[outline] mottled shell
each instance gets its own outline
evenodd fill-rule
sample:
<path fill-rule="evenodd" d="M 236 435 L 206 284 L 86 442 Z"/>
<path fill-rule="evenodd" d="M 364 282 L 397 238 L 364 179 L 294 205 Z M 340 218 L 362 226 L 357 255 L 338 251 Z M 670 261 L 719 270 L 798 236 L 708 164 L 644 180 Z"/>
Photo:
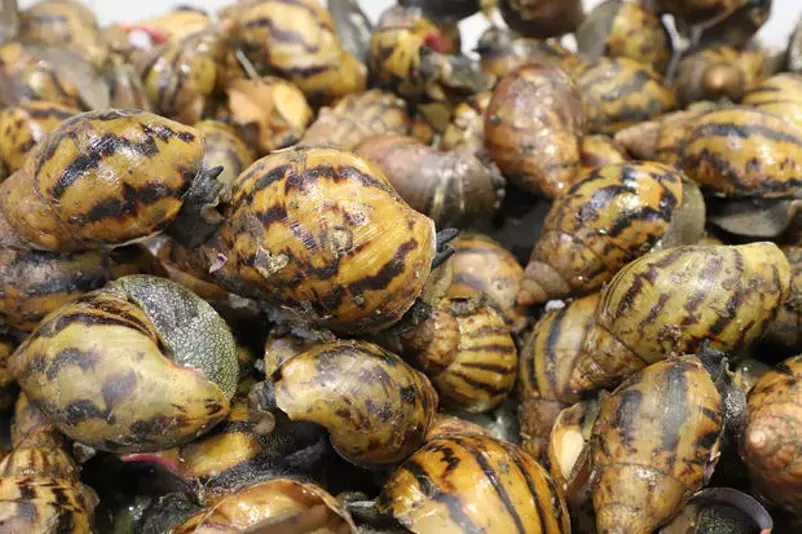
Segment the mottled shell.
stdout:
<path fill-rule="evenodd" d="M 523 270 L 514 255 L 498 243 L 485 235 L 469 233 L 464 233 L 449 245 L 455 251 L 450 261 L 453 272 L 451 285 L 448 289 L 446 297 L 471 297 L 484 294 L 487 298 L 487 304 L 501 315 L 508 327 L 517 331 L 524 327 L 525 319 L 525 310 L 516 304 L 516 298 L 523 275 Z"/>
<path fill-rule="evenodd" d="M 767 112 L 792 123 L 798 127 L 802 128 L 802 75 L 791 73 L 781 73 L 767 79 L 747 92 L 741 101 L 742 105 L 751 106 L 761 111 Z"/>
<path fill-rule="evenodd" d="M 173 282 L 150 276 L 130 276 L 122 278 L 59 309 L 49 315 L 12 356 L 10 364 L 13 373 L 25 393 L 61 431 L 73 439 L 99 449 L 117 452 L 137 452 L 161 450 L 190 440 L 212 427 L 226 416 L 236 384 L 238 369 L 233 338 L 225 323 L 208 304 Z"/>
<path fill-rule="evenodd" d="M 438 413 L 435 417 L 430 427 L 425 440 L 427 442 L 440 438 L 469 435 L 479 435 L 488 437 L 492 437 L 491 433 L 480 425 L 459 417 L 442 413 Z"/>
<path fill-rule="evenodd" d="M 573 80 L 561 69 L 544 65 L 528 65 L 505 76 L 495 88 L 485 116 L 485 141 L 488 152 L 503 173 L 523 189 L 553 198 L 568 188 L 579 177 L 580 147 L 585 125 L 585 116 L 582 96 Z"/>
<path fill-rule="evenodd" d="M 276 405 L 293 420 L 315 422 L 325 427 L 329 432 L 332 444 L 339 454 L 349 461 L 358 465 L 375 466 L 396 463 L 407 457 L 421 445 L 437 409 L 437 395 L 426 377 L 406 364 L 401 358 L 367 342 L 359 341 L 338 341 L 319 345 L 287 361 L 277 372 L 274 380 Z"/>
<path fill-rule="evenodd" d="M 221 285 L 240 295 L 277 302 L 285 310 L 324 327 L 351 332 L 379 330 L 398 321 L 420 293 L 428 276 L 435 253 L 434 225 L 431 220 L 411 209 L 395 192 L 379 170 L 351 153 L 325 148 L 299 148 L 275 153 L 256 162 L 235 181 L 233 195 L 225 213 L 225 221 L 204 251 L 210 265 L 224 262 L 212 275 Z"/>
<path fill-rule="evenodd" d="M 79 115 L 65 121 L 49 136 L 32 150 L 24 168 L 0 184 L 0 213 L 19 236 L 39 248 L 64 251 L 103 247 L 121 244 L 157 233 L 174 220 L 182 206 L 182 199 L 201 169 L 203 143 L 196 130 L 146 112 L 103 110 Z"/>
<path fill-rule="evenodd" d="M 738 50 L 730 47 L 722 46 L 702 50 L 686 56 L 680 61 L 674 84 L 679 105 L 684 107 L 693 102 L 705 100 L 718 100 L 724 98 L 737 102 L 750 90 L 763 79 L 763 53 L 758 50 Z"/>
<path fill-rule="evenodd" d="M 25 159 L 32 149 L 48 134 L 54 130 L 65 120 L 81 112 L 75 108 L 65 105 L 51 102 L 39 101 L 32 101 L 5 108 L 0 111 L 0 160 L 5 177 L 22 168 Z"/>
<path fill-rule="evenodd" d="M 541 40 L 522 37 L 511 31 L 493 25 L 481 35 L 477 45 L 477 51 L 481 57 L 480 64 L 483 70 L 499 78 L 527 64 L 548 64 L 560 67 L 568 73 L 573 75 L 581 71 L 585 64 L 584 60 L 566 48 L 556 39 Z"/>
<path fill-rule="evenodd" d="M 210 508 L 203 510 L 172 530 L 171 534 L 237 534 L 264 524 L 265 531 L 301 528 L 305 531 L 317 534 L 356 534 L 357 530 L 345 506 L 338 500 L 317 485 L 284 478 L 280 478 L 248 487 L 224 498 Z"/>
<path fill-rule="evenodd" d="M 358 60 L 343 51 L 329 12 L 317 0 L 265 0 L 246 4 L 235 14 L 232 36 L 260 75 L 275 75 L 295 83 L 310 100 L 322 98 L 332 99 L 365 89 L 366 82 L 366 69 Z"/>
<path fill-rule="evenodd" d="M 483 92 L 472 96 L 454 109 L 453 117 L 440 138 L 440 149 L 447 151 L 464 151 L 474 155 L 481 161 L 487 163 L 491 162 L 486 150 L 484 140 L 484 117 L 492 96 L 492 92 Z"/>
<path fill-rule="evenodd" d="M 570 524 L 564 498 L 546 471 L 526 453 L 510 443 L 479 435 L 466 435 L 436 438 L 428 442 L 394 472 L 385 485 L 376 503 L 377 509 L 384 513 L 390 513 L 403 525 L 414 533 L 462 534 L 468 532 L 510 532 L 548 534 L 566 534 L 570 532 Z"/>
<path fill-rule="evenodd" d="M 765 337 L 766 341 L 772 342 L 793 349 L 802 348 L 802 247 L 790 247 L 782 249 L 791 267 L 791 274 L 789 290 L 786 298 L 780 307 L 775 320 L 771 323 Z"/>
<path fill-rule="evenodd" d="M 518 304 L 529 305 L 551 299 L 584 294 L 598 289 L 626 264 L 656 247 L 695 243 L 701 238 L 704 228 L 704 204 L 698 189 L 681 174 L 668 166 L 651 162 L 633 162 L 600 167 L 555 200 L 543 224 L 540 236 L 533 249 L 518 296 Z"/>
<path fill-rule="evenodd" d="M 383 135 L 410 135 L 412 127 L 412 122 L 407 110 L 406 102 L 392 93 L 375 89 L 364 92 L 345 96 L 332 107 L 325 107 L 321 109 L 316 119 L 308 128 L 301 141 L 305 145 L 326 145 L 335 146 L 345 150 L 352 150 L 362 142 L 374 136 Z"/>
<path fill-rule="evenodd" d="M 540 38 L 555 37 L 575 31 L 584 17 L 583 4 L 582 0 L 498 0 L 498 6 L 505 23 L 515 31 L 527 37 Z"/>
<path fill-rule="evenodd" d="M 107 57 L 108 50 L 102 33 L 92 10 L 82 2 L 74 0 L 46 0 L 37 3 L 20 14 L 19 40 L 67 49 L 84 58 L 96 67 L 101 66 Z"/>
<path fill-rule="evenodd" d="M 757 486 L 758 491 L 781 507 L 796 513 L 802 506 L 802 460 L 799 453 L 798 440 L 802 419 L 798 410 L 802 397 L 802 356 L 795 356 L 779 364 L 760 379 L 750 393 L 741 448 L 741 455 L 748 468 L 752 480 Z"/>
<path fill-rule="evenodd" d="M 17 344 L 8 336 L 0 334 L 0 412 L 8 412 L 14 406 L 17 395 L 17 387 L 16 382 L 8 367 L 8 361 Z"/>
<path fill-rule="evenodd" d="M 561 410 L 569 404 L 579 400 L 578 395 L 570 389 L 570 379 L 575 365 L 583 349 L 585 337 L 590 328 L 599 297 L 598 293 L 572 301 L 559 309 L 546 312 L 533 328 L 520 354 L 518 375 L 519 393 L 522 400 L 518 412 L 518 417 L 523 447 L 537 458 L 544 453 L 555 421 Z"/>
<path fill-rule="evenodd" d="M 14 405 L 14 410 L 10 432 L 12 446 L 16 448 L 23 446 L 28 447 L 37 447 L 49 450 L 66 449 L 68 440 L 59 432 L 55 428 L 41 410 L 29 401 L 24 392 L 20 392 Z"/>
<path fill-rule="evenodd" d="M 455 298 L 441 300 L 427 319 L 401 339 L 405 357 L 414 359 L 427 374 L 438 391 L 442 404 L 468 412 L 485 412 L 497 406 L 504 400 L 514 387 L 517 367 L 517 352 L 515 344 L 501 317 L 491 308 L 481 305 L 474 299 Z"/>
<path fill-rule="evenodd" d="M 73 107 L 81 107 L 82 102 L 79 89 L 74 82 L 56 69 L 54 65 L 47 61 L 34 55 L 19 42 L 11 42 L 0 47 L 0 103 L 8 106 L 28 101 L 40 100 L 54 102 Z"/>
<path fill-rule="evenodd" d="M 743 0 L 657 0 L 656 4 L 661 11 L 671 14 L 690 24 L 711 25 L 721 20 L 733 12 L 735 9 L 743 4 Z"/>
<path fill-rule="evenodd" d="M 614 384 L 649 364 L 677 355 L 693 353 L 706 341 L 713 350 L 736 354 L 747 348 L 764 334 L 786 297 L 789 288 L 790 268 L 785 256 L 774 244 L 764 242 L 738 246 L 684 246 L 651 253 L 627 265 L 602 291 L 593 326 L 586 338 L 584 352 L 571 378 L 571 387 L 579 391 L 589 391 Z"/>
<path fill-rule="evenodd" d="M 254 153 L 246 143 L 237 133 L 235 129 L 221 122 L 212 120 L 206 120 L 194 125 L 204 141 L 204 147 L 202 165 L 203 169 L 210 169 L 220 166 L 224 167 L 222 172 L 216 179 L 226 183 L 231 183 L 247 168 L 255 161 L 256 157 Z"/>
<path fill-rule="evenodd" d="M 598 532 L 626 532 L 636 534 L 647 534 L 668 520 L 697 491 L 703 487 L 718 459 L 718 445 L 723 426 L 723 401 L 709 373 L 695 356 L 687 356 L 651 365 L 625 382 L 610 395 L 602 398 L 599 417 L 595 425 L 591 442 L 594 471 L 593 480 L 593 499 Z"/>
<path fill-rule="evenodd" d="M 0 463 L 0 524 L 5 532 L 12 532 L 85 534 L 93 531 L 93 513 L 99 499 L 94 491 L 79 481 L 77 468 L 65 454 L 57 449 L 22 448 L 14 451 Z"/>
<path fill-rule="evenodd" d="M 586 104 L 588 127 L 591 133 L 612 134 L 634 124 L 651 119 L 676 107 L 676 99 L 673 89 L 665 83 L 661 76 L 650 67 L 627 58 L 613 58 L 601 57 L 594 61 L 578 76 L 577 81 Z"/>
<path fill-rule="evenodd" d="M 792 123 L 768 113 L 744 107 L 732 107 L 709 112 L 694 121 L 678 165 L 694 180 L 699 184 L 703 192 L 718 196 L 757 196 L 765 198 L 793 197 L 802 185 L 802 131 Z"/>
<path fill-rule="evenodd" d="M 205 30 L 176 41 L 170 41 L 143 58 L 143 62 L 139 65 L 141 78 L 154 109 L 158 114 L 191 125 L 199 121 L 210 104 L 211 97 L 221 80 L 221 68 L 225 52 L 223 37 L 214 30 Z"/>
<path fill-rule="evenodd" d="M 586 135 L 582 141 L 580 158 L 580 175 L 583 179 L 600 167 L 611 164 L 624 163 L 629 159 L 621 146 L 614 140 L 610 137 L 605 135 Z"/>
<path fill-rule="evenodd" d="M 671 36 L 659 16 L 646 5 L 619 0 L 608 0 L 598 5 L 591 11 L 577 30 L 576 35 L 578 49 L 583 56 L 595 59 L 601 56 L 629 58 L 651 67 L 657 72 L 665 73 L 673 53 Z"/>
<path fill-rule="evenodd" d="M 78 253 L 67 253 L 0 247 L 0 323 L 25 331 L 32 331 L 46 315 L 71 300 L 88 292 L 102 287 L 111 278 L 109 257 L 105 254 L 93 251 Z"/>
<path fill-rule="evenodd" d="M 297 143 L 313 117 L 313 113 L 303 93 L 294 83 L 270 75 L 257 79 L 239 79 L 228 83 L 226 90 L 228 101 L 226 120 L 234 125 L 242 136 L 262 155 Z"/>
<path fill-rule="evenodd" d="M 371 137 L 355 149 L 355 153 L 378 166 L 396 191 L 413 209 L 430 217 L 438 228 L 457 227 L 462 228 L 487 226 L 501 202 L 504 190 L 504 181 L 502 177 L 494 174 L 479 160 L 468 152 L 444 152 L 429 147 L 412 137 L 389 135 Z"/>

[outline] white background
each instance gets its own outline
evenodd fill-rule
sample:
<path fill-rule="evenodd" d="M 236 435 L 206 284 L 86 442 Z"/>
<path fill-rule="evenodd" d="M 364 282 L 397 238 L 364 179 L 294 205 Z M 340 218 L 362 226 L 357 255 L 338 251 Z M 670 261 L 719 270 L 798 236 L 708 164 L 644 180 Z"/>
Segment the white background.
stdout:
<path fill-rule="evenodd" d="M 86 0 L 87 4 L 91 5 L 97 14 L 102 24 L 120 20 L 129 21 L 154 15 L 165 11 L 174 5 L 192 5 L 210 10 L 214 10 L 234 2 L 231 0 Z M 760 35 L 767 44 L 783 47 L 802 12 L 802 0 L 774 0 L 771 20 L 762 28 Z M 463 22 L 461 27 L 467 48 L 471 48 L 476 39 L 487 23 L 480 15 Z M 394 0 L 362 0 L 361 4 L 366 13 L 374 20 L 385 9 L 394 3 Z M 27 6 L 36 3 L 36 0 L 21 0 L 20 5 Z M 585 0 L 587 7 L 597 4 L 602 0 Z"/>

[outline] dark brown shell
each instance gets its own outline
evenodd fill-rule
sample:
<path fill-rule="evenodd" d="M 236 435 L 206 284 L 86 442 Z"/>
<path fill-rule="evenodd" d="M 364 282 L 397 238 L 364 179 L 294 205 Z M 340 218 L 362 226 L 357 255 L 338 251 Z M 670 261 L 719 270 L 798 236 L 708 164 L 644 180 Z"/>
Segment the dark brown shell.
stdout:
<path fill-rule="evenodd" d="M 584 18 L 583 4 L 582 0 L 499 0 L 498 5 L 503 18 L 506 24 L 515 31 L 526 37 L 540 38 L 555 37 L 575 31 Z"/>
<path fill-rule="evenodd" d="M 444 152 L 428 147 L 412 137 L 385 135 L 370 138 L 355 149 L 355 153 L 378 166 L 398 193 L 413 209 L 430 217 L 438 228 L 457 227 L 461 228 L 486 226 L 500 205 L 504 190 L 504 181 L 502 177 L 494 174 L 480 161 L 469 152 Z"/>
<path fill-rule="evenodd" d="M 16 382 L 8 367 L 8 361 L 16 346 L 16 344 L 10 336 L 0 334 L 0 412 L 8 412 L 14 405 L 17 395 L 17 389 Z"/>
<path fill-rule="evenodd" d="M 496 86 L 485 116 L 485 142 L 490 156 L 508 178 L 527 191 L 540 193 L 549 198 L 555 198 L 579 178 L 580 147 L 585 128 L 585 113 L 582 96 L 572 78 L 559 68 L 542 65 L 528 65 L 508 74 Z"/>

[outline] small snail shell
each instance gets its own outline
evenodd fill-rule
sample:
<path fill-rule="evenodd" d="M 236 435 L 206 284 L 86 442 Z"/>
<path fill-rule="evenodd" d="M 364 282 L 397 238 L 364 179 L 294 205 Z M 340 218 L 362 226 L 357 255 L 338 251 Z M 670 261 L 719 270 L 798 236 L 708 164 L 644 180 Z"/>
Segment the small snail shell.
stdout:
<path fill-rule="evenodd" d="M 718 47 L 702 50 L 686 56 L 680 61 L 674 84 L 679 105 L 684 107 L 693 102 L 705 100 L 716 100 L 727 98 L 734 102 L 740 101 L 744 94 L 749 91 L 763 79 L 763 55 L 760 51 L 750 50 L 738 50 L 728 47 Z"/>
<path fill-rule="evenodd" d="M 230 115 L 227 120 L 234 125 L 240 135 L 250 143 L 257 153 L 263 155 L 275 150 L 295 144 L 302 137 L 307 126 L 313 118 L 313 112 L 299 88 L 289 81 L 274 76 L 268 76 L 258 79 L 238 79 L 229 83 L 226 89 L 228 100 L 227 110 Z"/>
<path fill-rule="evenodd" d="M 152 111 L 152 106 L 143 82 L 139 75 L 138 70 L 122 56 L 118 52 L 110 55 L 106 63 L 100 72 L 109 92 L 109 106 L 118 109 L 139 109 L 145 111 Z"/>
<path fill-rule="evenodd" d="M 509 328 L 516 332 L 522 329 L 526 322 L 524 309 L 516 304 L 516 298 L 523 275 L 523 270 L 514 255 L 498 243 L 485 235 L 473 233 L 463 233 L 450 244 L 454 254 L 449 262 L 453 271 L 451 284 L 446 293 L 447 297 L 472 297 L 483 294 L 487 297 L 487 304 L 500 314 Z"/>
<path fill-rule="evenodd" d="M 736 353 L 748 347 L 762 336 L 775 317 L 788 292 L 791 267 L 778 247 L 771 243 L 762 242 L 738 246 L 686 246 L 650 253 L 624 267 L 601 292 L 601 299 L 595 314 L 594 323 L 585 340 L 585 348 L 571 379 L 571 387 L 578 391 L 588 391 L 613 384 L 651 363 L 673 356 L 696 352 L 706 340 L 712 349 L 728 353 Z"/>
<path fill-rule="evenodd" d="M 188 441 L 212 427 L 226 416 L 236 385 L 238 367 L 233 338 L 226 324 L 207 303 L 175 283 L 154 276 L 138 275 L 122 278 L 51 313 L 15 352 L 10 363 L 13 374 L 30 400 L 39 407 L 58 428 L 71 438 L 98 449 L 119 452 L 138 452 L 159 450 Z"/>
<path fill-rule="evenodd" d="M 375 466 L 395 463 L 404 459 L 422 444 L 437 409 L 437 395 L 426 377 L 406 364 L 401 358 L 367 342 L 359 341 L 338 341 L 318 345 L 284 363 L 273 376 L 272 388 L 276 406 L 294 421 L 307 421 L 319 424 L 328 430 L 332 444 L 339 454 L 356 465 Z"/>
<path fill-rule="evenodd" d="M 410 135 L 412 127 L 412 121 L 408 113 L 406 102 L 392 93 L 373 89 L 365 92 L 348 95 L 339 100 L 333 107 L 325 107 L 321 109 L 316 119 L 309 127 L 301 140 L 302 145 L 329 145 L 339 147 L 345 150 L 352 150 L 360 144 L 374 136 L 385 135 Z"/>
<path fill-rule="evenodd" d="M 704 193 L 719 196 L 758 196 L 764 198 L 794 197 L 800 186 L 798 178 L 802 164 L 802 132 L 794 124 L 766 112 L 744 107 L 732 107 L 709 112 L 696 119 L 689 127 L 690 131 L 678 165 L 691 178 L 697 182 Z"/>
<path fill-rule="evenodd" d="M 581 0 L 499 0 L 498 6 L 505 23 L 515 31 L 527 37 L 539 38 L 556 37 L 575 31 L 584 17 L 583 4 Z"/>
<path fill-rule="evenodd" d="M 664 247 L 697 242 L 703 234 L 705 206 L 697 187 L 677 171 L 665 165 L 648 162 L 634 162 L 601 166 L 555 200 L 544 222 L 540 236 L 533 249 L 517 301 L 524 306 L 597 290 L 627 263 L 658 246 Z"/>
<path fill-rule="evenodd" d="M 770 325 L 764 339 L 769 342 L 776 343 L 791 350 L 795 350 L 802 347 L 802 247 L 784 247 L 783 251 L 790 265 L 791 271 L 790 285 L 786 298 L 781 305 L 775 319 Z"/>
<path fill-rule="evenodd" d="M 613 393 L 602 398 L 599 417 L 595 424 L 591 443 L 593 472 L 593 499 L 598 532 L 615 532 L 649 533 L 672 517 L 689 498 L 706 483 L 709 473 L 717 463 L 724 416 L 722 399 L 708 371 L 695 356 L 685 356 L 674 360 L 656 363 L 644 369 L 619 386 Z"/>
<path fill-rule="evenodd" d="M 601 57 L 590 63 L 577 78 L 577 83 L 585 101 L 587 112 L 588 128 L 591 133 L 613 134 L 629 126 L 654 118 L 663 113 L 673 110 L 676 106 L 676 99 L 673 89 L 667 85 L 660 75 L 650 67 L 625 57 L 613 58 Z"/>
<path fill-rule="evenodd" d="M 378 169 L 355 155 L 335 149 L 304 147 L 274 153 L 257 161 L 234 182 L 231 202 L 226 206 L 225 221 L 203 249 L 208 265 L 223 265 L 211 274 L 214 280 L 236 294 L 273 302 L 302 321 L 325 327 L 354 333 L 379 330 L 398 321 L 419 295 L 430 272 L 436 249 L 434 226 L 431 220 L 413 210 L 401 200 Z"/>
<path fill-rule="evenodd" d="M 606 135 L 586 135 L 582 141 L 580 157 L 580 174 L 581 178 L 585 178 L 595 170 L 603 166 L 611 164 L 623 163 L 629 160 L 623 148 L 617 141 Z"/>
<path fill-rule="evenodd" d="M 385 135 L 370 138 L 355 149 L 355 153 L 378 166 L 398 193 L 413 209 L 430 217 L 438 228 L 455 227 L 486 226 L 500 204 L 504 191 L 504 181 L 502 177 L 493 173 L 480 161 L 468 152 L 443 152 L 430 148 L 412 137 Z"/>
<path fill-rule="evenodd" d="M 511 30 L 504 29 L 493 25 L 481 34 L 477 46 L 477 50 L 481 59 L 481 67 L 484 71 L 494 75 L 499 78 L 527 64 L 548 64 L 560 67 L 571 75 L 578 73 L 585 66 L 585 62 L 578 56 L 563 46 L 558 39 L 541 40 L 522 37 Z"/>
<path fill-rule="evenodd" d="M 467 532 L 509 532 L 555 534 L 566 534 L 570 532 L 570 523 L 563 495 L 546 471 L 526 453 L 512 444 L 480 435 L 462 435 L 437 438 L 428 442 L 395 470 L 385 485 L 376 503 L 379 512 L 391 514 L 404 526 L 414 532 L 439 532 L 443 534 L 461 534 Z"/>
<path fill-rule="evenodd" d="M 469 412 L 483 412 L 499 405 L 514 387 L 517 367 L 517 352 L 514 341 L 500 316 L 492 309 L 472 299 L 442 299 L 427 319 L 401 338 L 405 356 L 413 358 L 430 377 L 440 396 L 442 403 Z"/>
<path fill-rule="evenodd" d="M 221 122 L 212 120 L 206 120 L 194 125 L 204 140 L 203 167 L 209 169 L 215 168 L 219 166 L 223 166 L 223 171 L 218 175 L 217 180 L 226 183 L 231 183 L 247 168 L 255 161 L 256 157 L 253 151 L 237 133 L 235 129 Z"/>
<path fill-rule="evenodd" d="M 488 152 L 503 173 L 520 187 L 531 192 L 538 192 L 553 199 L 576 181 L 579 175 L 580 147 L 585 125 L 583 98 L 571 77 L 559 68 L 542 65 L 528 65 L 508 74 L 496 86 L 485 116 L 485 141 Z"/>
<path fill-rule="evenodd" d="M 263 363 L 264 361 L 264 374 L 269 377 L 273 375 L 287 361 L 319 344 L 319 342 L 297 336 L 293 333 L 280 332 L 271 332 L 265 343 Z"/>
<path fill-rule="evenodd" d="M 777 116 L 802 128 L 802 75 L 791 73 L 782 73 L 771 77 L 746 92 L 740 103 Z"/>
<path fill-rule="evenodd" d="M 22 168 L 25 159 L 32 149 L 48 134 L 54 130 L 65 120 L 80 112 L 76 109 L 59 103 L 42 101 L 22 102 L 15 106 L 8 107 L 0 111 L 0 132 L 4 133 L 0 139 L 0 161 L 7 176 Z"/>
<path fill-rule="evenodd" d="M 343 504 L 317 485 L 283 478 L 273 480 L 253 485 L 224 498 L 210 508 L 203 510 L 172 530 L 172 534 L 237 534 L 255 528 L 264 526 L 267 531 L 294 531 L 299 528 L 304 532 L 314 532 L 320 534 L 356 534 L 357 530 L 348 512 Z M 281 528 L 286 523 L 289 527 Z"/>

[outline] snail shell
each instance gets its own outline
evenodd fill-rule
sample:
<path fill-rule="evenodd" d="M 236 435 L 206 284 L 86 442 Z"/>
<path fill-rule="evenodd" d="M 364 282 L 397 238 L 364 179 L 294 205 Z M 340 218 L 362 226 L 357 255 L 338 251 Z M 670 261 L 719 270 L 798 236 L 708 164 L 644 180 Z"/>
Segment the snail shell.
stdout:
<path fill-rule="evenodd" d="M 722 46 L 723 47 L 709 48 L 686 56 L 680 61 L 674 84 L 679 105 L 683 107 L 693 102 L 705 100 L 716 100 L 727 98 L 734 102 L 740 101 L 744 94 L 757 85 L 763 79 L 763 53 L 755 50 L 739 50 Z"/>
<path fill-rule="evenodd" d="M 586 135 L 582 141 L 580 159 L 580 175 L 583 179 L 600 167 L 611 164 L 625 163 L 629 159 L 626 154 L 623 147 L 611 137 L 604 135 Z"/>
<path fill-rule="evenodd" d="M 212 120 L 206 120 L 194 125 L 204 140 L 203 168 L 209 169 L 222 166 L 223 170 L 217 178 L 219 182 L 232 183 L 245 169 L 251 165 L 256 158 L 254 153 L 245 142 L 237 133 L 235 129 L 221 122 Z"/>
<path fill-rule="evenodd" d="M 481 35 L 477 45 L 477 51 L 481 58 L 480 63 L 483 70 L 500 78 L 524 65 L 533 64 L 549 64 L 561 68 L 573 76 L 585 67 L 585 61 L 563 46 L 558 39 L 549 39 L 545 40 L 522 37 L 510 30 L 492 26 Z"/>
<path fill-rule="evenodd" d="M 745 93 L 741 103 L 772 114 L 799 127 L 802 127 L 802 76 L 794 73 L 781 73 L 767 79 Z"/>
<path fill-rule="evenodd" d="M 584 18 L 583 4 L 581 0 L 499 0 L 498 6 L 505 23 L 515 31 L 526 37 L 540 38 L 555 37 L 575 31 Z"/>

